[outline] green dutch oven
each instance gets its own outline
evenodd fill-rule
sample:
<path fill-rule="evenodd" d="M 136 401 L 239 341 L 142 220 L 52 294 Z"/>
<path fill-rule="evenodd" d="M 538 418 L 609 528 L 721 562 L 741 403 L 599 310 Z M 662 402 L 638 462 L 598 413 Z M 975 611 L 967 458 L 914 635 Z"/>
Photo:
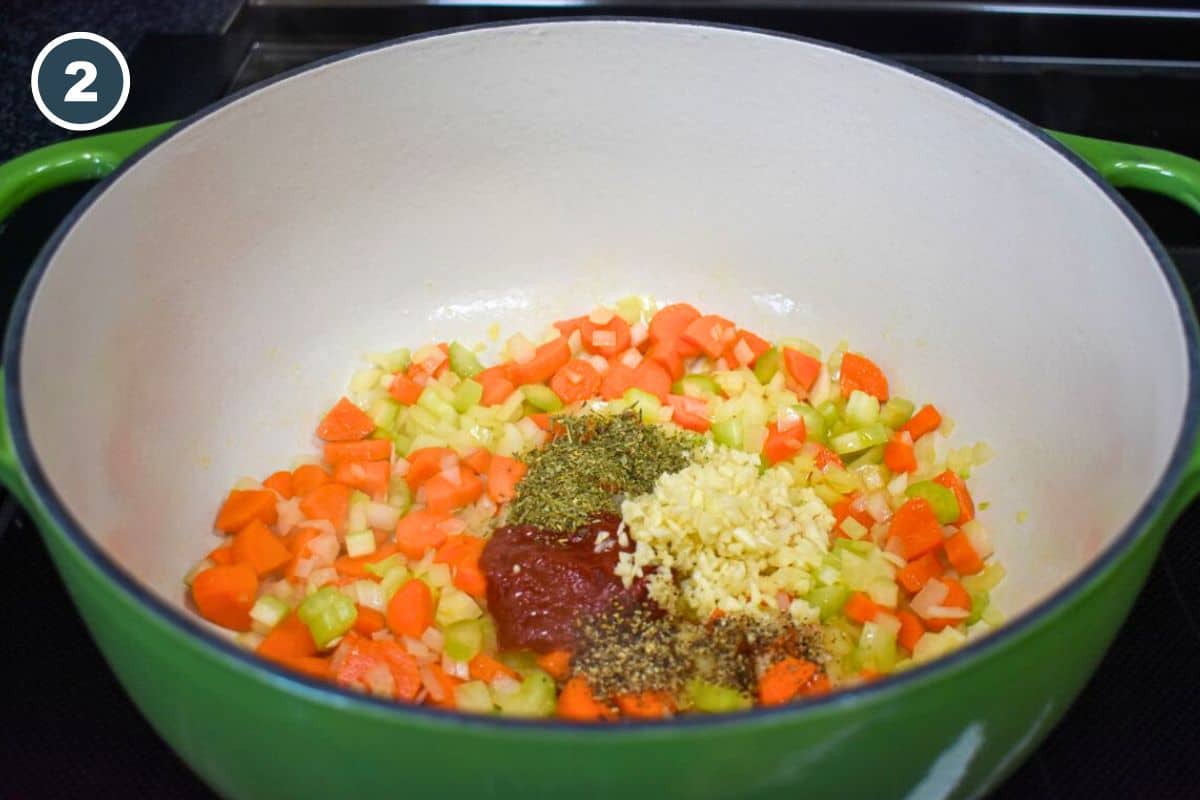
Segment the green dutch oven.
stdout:
<path fill-rule="evenodd" d="M 40 191 L 70 181 L 104 178 L 55 233 L 26 281 L 7 330 L 0 477 L 32 513 L 71 595 L 114 672 L 161 736 L 221 795 L 250 798 L 371 797 L 404 794 L 456 797 L 975 797 L 995 786 L 1041 741 L 1088 679 L 1144 580 L 1169 524 L 1198 490 L 1195 318 L 1179 278 L 1159 243 L 1110 184 L 1161 191 L 1200 211 L 1200 164 L 1162 151 L 1044 132 L 964 91 L 894 64 L 819 42 L 742 29 L 634 20 L 591 20 L 473 28 L 407 39 L 334 58 L 227 99 L 180 124 L 114 133 L 55 145 L 0 166 L 0 217 Z M 1010 622 L 949 656 L 885 680 L 787 708 L 603 727 L 479 717 L 394 705 L 316 682 L 259 661 L 188 610 L 181 575 L 211 547 L 212 512 L 238 474 L 265 475 L 308 449 L 316 416 L 336 398 L 359 354 L 396 343 L 480 337 L 493 322 L 523 330 L 631 292 L 691 301 L 768 334 L 851 342 L 880 360 L 905 396 L 936 402 L 956 418 L 958 441 L 987 440 L 999 455 L 972 480 L 1009 576 L 993 597 Z"/>

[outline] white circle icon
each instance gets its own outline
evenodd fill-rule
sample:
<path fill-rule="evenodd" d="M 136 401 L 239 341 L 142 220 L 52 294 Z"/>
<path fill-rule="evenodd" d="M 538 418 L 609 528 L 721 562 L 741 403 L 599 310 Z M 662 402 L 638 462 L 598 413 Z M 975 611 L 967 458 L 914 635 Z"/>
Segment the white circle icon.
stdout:
<path fill-rule="evenodd" d="M 31 77 L 31 88 L 36 107 L 53 124 L 70 131 L 89 131 L 102 127 L 114 119 L 124 107 L 130 91 L 130 74 L 127 62 L 119 49 L 107 38 L 91 32 L 77 31 L 57 36 L 41 50 L 34 62 Z"/>

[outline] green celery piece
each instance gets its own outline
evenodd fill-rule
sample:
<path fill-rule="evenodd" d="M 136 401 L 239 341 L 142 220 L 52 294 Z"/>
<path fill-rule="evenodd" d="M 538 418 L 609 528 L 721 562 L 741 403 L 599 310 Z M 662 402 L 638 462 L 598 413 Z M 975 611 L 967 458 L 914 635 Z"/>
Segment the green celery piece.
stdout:
<path fill-rule="evenodd" d="M 735 689 L 710 683 L 699 679 L 693 679 L 687 686 L 688 695 L 694 708 L 699 711 L 711 713 L 721 713 L 751 708 L 753 702 L 751 698 Z"/>
<path fill-rule="evenodd" d="M 684 376 L 673 384 L 671 392 L 678 395 L 701 396 L 719 396 L 720 392 L 719 386 L 711 376 L 695 374 Z"/>
<path fill-rule="evenodd" d="M 446 626 L 443 630 L 444 640 L 444 652 L 456 661 L 464 662 L 468 661 L 478 654 L 482 648 L 484 635 L 483 628 L 478 620 L 462 620 Z"/>
<path fill-rule="evenodd" d="M 332 641 L 347 632 L 355 623 L 357 616 L 357 610 L 355 602 L 332 586 L 325 586 L 305 599 L 297 609 L 297 616 L 306 624 L 318 648 L 324 648 Z"/>
<path fill-rule="evenodd" d="M 494 711 L 494 706 L 491 693 L 486 683 L 476 680 L 458 685 L 455 689 L 455 703 L 458 710 L 474 713 L 490 713 Z"/>
<path fill-rule="evenodd" d="M 899 428 L 910 419 L 914 411 L 914 404 L 904 398 L 892 397 L 884 405 L 880 412 L 880 421 L 886 426 L 894 430 Z"/>
<path fill-rule="evenodd" d="M 764 385 L 770 382 L 778 372 L 782 363 L 782 353 L 778 348 L 772 347 L 761 355 L 756 361 L 753 370 L 754 373 L 759 382 Z"/>
<path fill-rule="evenodd" d="M 879 446 L 875 446 L 867 450 L 846 465 L 848 470 L 853 470 L 858 467 L 870 465 L 877 465 L 883 463 L 883 447 Z"/>
<path fill-rule="evenodd" d="M 483 394 L 483 389 L 482 385 L 468 377 L 455 387 L 453 405 L 456 411 L 461 414 L 465 413 L 481 401 Z"/>
<path fill-rule="evenodd" d="M 827 400 L 815 409 L 825 420 L 827 428 L 832 428 L 840 419 L 842 406 L 836 400 Z"/>
<path fill-rule="evenodd" d="M 451 404 L 441 397 L 435 388 L 436 384 L 430 382 L 422 391 L 419 397 L 417 405 L 439 418 L 443 420 L 451 420 L 457 416 L 457 412 Z"/>
<path fill-rule="evenodd" d="M 719 444 L 739 450 L 743 444 L 743 427 L 735 418 L 712 424 L 711 430 L 714 441 Z"/>
<path fill-rule="evenodd" d="M 525 400 L 539 412 L 554 412 L 562 409 L 563 404 L 560 398 L 547 386 L 540 384 L 529 384 L 521 387 Z"/>
<path fill-rule="evenodd" d="M 907 488 L 905 493 L 908 498 L 924 498 L 930 505 L 940 524 L 947 525 L 953 523 L 957 520 L 960 514 L 960 509 L 958 501 L 953 491 L 931 480 L 927 480 L 912 484 Z"/>
<path fill-rule="evenodd" d="M 509 651 L 499 655 L 498 660 L 524 677 L 534 672 L 539 670 L 537 663 L 537 657 L 534 653 L 527 651 Z"/>
<path fill-rule="evenodd" d="M 972 605 L 968 616 L 964 622 L 969 626 L 979 621 L 990 603 L 990 594 L 986 591 L 968 591 Z"/>
<path fill-rule="evenodd" d="M 859 452 L 875 446 L 880 446 L 886 444 L 891 435 L 887 428 L 878 422 L 860 429 L 833 436 L 830 440 L 830 447 L 839 455 Z"/>
<path fill-rule="evenodd" d="M 804 422 L 807 439 L 823 444 L 827 443 L 827 425 L 824 417 L 815 409 L 806 403 L 801 403 L 793 406 L 794 410 L 800 415 Z"/>
<path fill-rule="evenodd" d="M 840 612 L 851 593 L 849 589 L 840 585 L 838 586 L 825 586 L 812 589 L 805 598 L 807 601 L 818 608 L 821 621 L 825 622 Z"/>
<path fill-rule="evenodd" d="M 624 393 L 623 398 L 631 407 L 635 407 L 641 411 L 644 415 L 655 415 L 661 408 L 661 403 L 656 396 L 637 388 L 630 388 Z"/>
<path fill-rule="evenodd" d="M 364 569 L 373 576 L 380 578 L 384 577 L 391 569 L 398 567 L 403 568 L 406 561 L 403 556 L 396 554 L 376 562 L 364 564 Z"/>
<path fill-rule="evenodd" d="M 452 342 L 449 347 L 448 359 L 451 371 L 462 378 L 471 378 L 483 370 L 482 365 L 475 354 L 469 349 L 457 342 Z"/>
<path fill-rule="evenodd" d="M 534 669 L 527 675 L 516 692 L 507 694 L 496 692 L 493 699 L 503 715 L 522 717 L 548 717 L 554 714 L 556 706 L 556 686 L 553 678 L 540 669 Z"/>

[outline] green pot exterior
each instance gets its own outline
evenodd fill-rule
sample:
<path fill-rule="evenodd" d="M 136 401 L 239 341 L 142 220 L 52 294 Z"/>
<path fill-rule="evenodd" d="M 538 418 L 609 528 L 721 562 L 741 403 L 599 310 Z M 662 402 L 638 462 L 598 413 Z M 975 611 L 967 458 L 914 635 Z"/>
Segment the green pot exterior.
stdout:
<path fill-rule="evenodd" d="M 593 729 L 491 726 L 448 715 L 433 718 L 356 702 L 236 662 L 157 616 L 133 595 L 110 580 L 41 513 L 37 515 L 42 534 L 79 610 L 113 670 L 160 735 L 217 791 L 229 797 L 290 799 L 379 795 L 397 790 L 452 797 L 653 797 L 657 798 L 774 797 L 972 797 L 997 784 L 1045 736 L 1085 684 L 1128 611 L 1155 558 L 1167 526 L 1160 520 L 1108 571 L 996 649 L 920 678 L 862 696 L 851 694 L 804 710 L 690 726 Z"/>

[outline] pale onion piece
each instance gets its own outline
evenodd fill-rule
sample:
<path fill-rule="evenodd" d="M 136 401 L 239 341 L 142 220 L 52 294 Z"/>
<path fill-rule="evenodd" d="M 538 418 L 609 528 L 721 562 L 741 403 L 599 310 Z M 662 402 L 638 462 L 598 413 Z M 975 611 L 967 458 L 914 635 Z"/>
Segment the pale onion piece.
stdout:
<path fill-rule="evenodd" d="M 830 399 L 833 395 L 833 384 L 831 374 L 827 366 L 822 365 L 815 381 L 809 392 L 809 401 L 815 407 L 820 405 Z"/>
<path fill-rule="evenodd" d="M 365 686 L 373 696 L 388 698 L 393 697 L 395 692 L 395 686 L 393 674 L 387 664 L 381 661 L 372 665 L 363 675 L 362 679 Z"/>
<path fill-rule="evenodd" d="M 592 346 L 597 348 L 604 347 L 614 347 L 617 342 L 617 335 L 615 331 L 603 330 L 597 330 L 592 333 L 591 342 Z"/>
<path fill-rule="evenodd" d="M 417 349 L 412 355 L 412 362 L 424 366 L 428 372 L 431 365 L 434 369 L 447 359 L 446 353 L 439 347 L 435 344 L 429 344 Z"/>
<path fill-rule="evenodd" d="M 352 503 L 348 512 L 347 531 L 361 531 L 367 527 L 366 512 L 366 508 L 365 503 Z M 354 469 L 358 469 L 357 464 Z"/>
<path fill-rule="evenodd" d="M 398 477 L 402 477 L 407 475 L 411 467 L 410 462 L 406 459 L 402 458 L 398 458 L 392 468 L 392 475 Z"/>
<path fill-rule="evenodd" d="M 910 431 L 906 430 L 902 430 L 899 434 L 899 438 L 901 442 L 910 446 L 913 444 L 913 439 Z"/>
<path fill-rule="evenodd" d="M 527 441 L 531 441 L 543 432 L 536 422 L 526 416 L 517 422 L 516 426 L 523 438 Z"/>
<path fill-rule="evenodd" d="M 744 339 L 738 341 L 733 350 L 733 356 L 740 365 L 745 366 L 751 363 L 755 360 L 754 352 Z"/>
<path fill-rule="evenodd" d="M 790 405 L 783 405 L 778 408 L 776 422 L 779 432 L 783 433 L 795 427 L 802 419 L 799 413 Z"/>
<path fill-rule="evenodd" d="M 293 572 L 296 577 L 303 579 L 308 578 L 317 565 L 315 559 L 309 558 L 297 559 Z"/>
<path fill-rule="evenodd" d="M 585 359 L 598 373 L 603 374 L 609 369 L 609 362 L 601 356 L 597 355 L 588 355 Z"/>
<path fill-rule="evenodd" d="M 429 627 L 423 632 L 420 641 L 433 651 L 440 653 L 444 648 L 444 636 L 440 631 L 433 627 Z"/>
<path fill-rule="evenodd" d="M 936 578 L 928 581 L 923 589 L 914 596 L 910 602 L 911 610 L 923 618 L 928 619 L 938 616 L 932 613 L 933 609 L 940 606 L 948 596 L 949 586 Z"/>
<path fill-rule="evenodd" d="M 618 359 L 621 363 L 630 368 L 636 368 L 641 362 L 643 358 L 641 353 L 634 348 L 630 348 L 621 354 Z"/>
<path fill-rule="evenodd" d="M 948 416 L 943 416 L 941 423 L 937 429 L 940 434 L 947 437 L 951 436 L 955 430 L 956 424 L 952 418 Z"/>
<path fill-rule="evenodd" d="M 851 502 L 850 507 L 851 511 L 856 512 L 862 512 L 866 509 L 867 495 L 860 495 Z"/>
<path fill-rule="evenodd" d="M 388 604 L 381 584 L 371 580 L 359 580 L 353 584 L 356 602 L 361 605 L 379 612 L 383 612 Z"/>
<path fill-rule="evenodd" d="M 908 562 L 901 556 L 895 553 L 885 551 L 881 551 L 881 556 L 890 563 L 899 568 L 906 567 Z"/>
<path fill-rule="evenodd" d="M 536 347 L 522 334 L 518 333 L 508 339 L 505 347 L 506 351 L 513 361 L 519 364 L 524 364 L 529 362 L 535 357 L 536 351 Z"/>
<path fill-rule="evenodd" d="M 572 332 L 568 338 L 568 345 L 572 354 L 573 355 L 577 355 L 583 350 L 582 334 L 580 330 L 577 329 Z"/>
<path fill-rule="evenodd" d="M 457 486 L 462 484 L 462 471 L 456 457 L 447 457 L 443 459 L 443 465 L 439 475 L 451 484 Z M 447 459 L 452 459 L 453 463 L 448 466 L 445 463 Z"/>
<path fill-rule="evenodd" d="M 880 628 L 892 636 L 896 636 L 899 632 L 901 624 L 898 618 L 888 613 L 881 611 L 875 615 L 872 621 Z"/>
<path fill-rule="evenodd" d="M 309 574 L 307 583 L 310 588 L 320 588 L 328 584 L 334 583 L 338 578 L 338 574 L 335 568 L 331 567 L 322 567 L 317 569 L 313 569 Z"/>
<path fill-rule="evenodd" d="M 866 496 L 866 501 L 864 505 L 866 512 L 877 522 L 885 522 L 889 520 L 893 513 L 885 492 L 876 491 Z"/>
<path fill-rule="evenodd" d="M 598 306 L 589 313 L 588 318 L 592 323 L 602 326 L 611 321 L 615 315 L 613 310 L 602 306 Z"/>
<path fill-rule="evenodd" d="M 489 517 L 495 514 L 497 507 L 496 503 L 487 495 L 485 493 L 476 504 L 477 508 L 483 514 Z"/>
<path fill-rule="evenodd" d="M 867 489 L 872 491 L 882 489 L 884 486 L 883 474 L 881 468 L 877 465 L 868 465 L 857 469 Z"/>
<path fill-rule="evenodd" d="M 718 358 L 714 364 L 714 370 L 720 372 L 728 371 L 729 367 L 728 363 L 724 357 L 720 357 L 722 358 Z"/>
<path fill-rule="evenodd" d="M 630 333 L 631 341 L 634 346 L 639 346 L 648 339 L 648 325 L 644 322 L 639 322 L 631 326 Z"/>
<path fill-rule="evenodd" d="M 908 480 L 908 474 L 903 472 L 894 477 L 887 485 L 887 489 L 888 493 L 894 496 L 903 496 L 907 488 Z"/>
<path fill-rule="evenodd" d="M 340 544 L 336 535 L 331 532 L 323 532 L 309 541 L 308 548 L 311 555 L 320 565 L 332 564 L 337 557 L 340 549 Z"/>
<path fill-rule="evenodd" d="M 442 670 L 452 677 L 465 681 L 470 679 L 469 666 L 467 662 L 457 661 L 451 658 L 443 653 Z"/>
<path fill-rule="evenodd" d="M 428 662 L 434 660 L 434 654 L 429 647 L 419 640 L 407 636 L 403 636 L 401 641 L 407 652 L 420 661 Z"/>
<path fill-rule="evenodd" d="M 259 490 L 263 488 L 261 482 L 254 478 L 250 477 L 242 477 L 235 482 L 232 488 L 237 491 L 244 491 Z"/>
<path fill-rule="evenodd" d="M 364 529 L 348 533 L 345 538 L 345 546 L 347 556 L 354 558 L 370 555 L 375 552 L 377 544 L 374 531 L 368 529 Z"/>
<path fill-rule="evenodd" d="M 962 531 L 980 559 L 985 559 L 993 554 L 994 548 L 989 531 L 979 520 L 972 520 L 962 525 Z"/>
<path fill-rule="evenodd" d="M 447 698 L 444 690 L 437 678 L 430 665 L 423 665 L 420 670 L 422 684 L 431 699 L 435 702 L 442 702 Z"/>
<path fill-rule="evenodd" d="M 452 517 L 439 523 L 437 527 L 442 531 L 448 535 L 455 535 L 463 532 L 467 527 L 466 523 L 459 517 Z"/>
<path fill-rule="evenodd" d="M 276 505 L 277 517 L 277 532 L 283 536 L 290 532 L 293 527 L 303 521 L 305 515 L 298 509 L 301 498 L 295 497 L 289 500 L 279 500 Z"/>
<path fill-rule="evenodd" d="M 493 690 L 502 695 L 507 695 L 516 693 L 520 688 L 520 683 L 509 676 L 501 674 L 496 677 L 491 683 Z"/>
<path fill-rule="evenodd" d="M 969 616 L 969 612 L 965 609 L 954 607 L 936 605 L 929 609 L 931 616 L 926 618 L 953 619 L 962 619 Z"/>
<path fill-rule="evenodd" d="M 390 531 L 396 527 L 401 515 L 399 509 L 385 503 L 370 502 L 366 509 L 366 520 L 369 528 Z"/>

